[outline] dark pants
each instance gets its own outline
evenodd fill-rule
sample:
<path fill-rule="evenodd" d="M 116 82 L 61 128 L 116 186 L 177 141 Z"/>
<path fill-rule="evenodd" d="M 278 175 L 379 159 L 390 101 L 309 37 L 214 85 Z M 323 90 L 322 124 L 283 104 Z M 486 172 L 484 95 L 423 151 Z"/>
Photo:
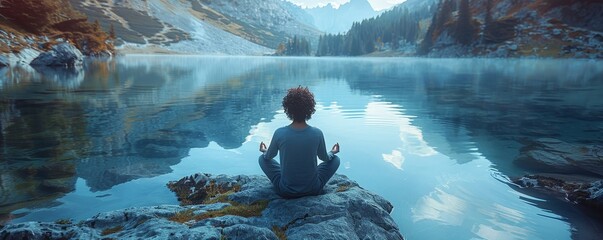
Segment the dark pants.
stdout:
<path fill-rule="evenodd" d="M 334 175 L 340 164 L 340 160 L 338 156 L 334 156 L 330 161 L 324 161 L 317 166 L 318 178 L 319 182 L 318 187 L 311 192 L 306 194 L 300 195 L 293 195 L 289 194 L 281 189 L 281 166 L 275 159 L 266 160 L 262 154 L 259 158 L 259 164 L 261 168 L 266 175 L 272 183 L 277 194 L 281 196 L 286 198 L 290 198 L 299 197 L 307 195 L 316 195 L 320 193 L 330 178 Z"/>

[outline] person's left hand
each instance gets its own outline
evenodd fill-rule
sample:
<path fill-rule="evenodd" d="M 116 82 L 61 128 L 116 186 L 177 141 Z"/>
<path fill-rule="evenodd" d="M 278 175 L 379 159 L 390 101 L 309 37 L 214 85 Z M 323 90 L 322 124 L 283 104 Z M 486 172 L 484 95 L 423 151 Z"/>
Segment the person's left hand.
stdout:
<path fill-rule="evenodd" d="M 335 154 L 339 153 L 340 149 L 340 147 L 338 143 L 336 143 L 333 147 L 331 151 L 334 155 Z"/>
<path fill-rule="evenodd" d="M 261 142 L 260 144 L 259 151 L 263 153 L 265 153 L 267 151 L 267 147 L 266 147 L 265 143 Z"/>

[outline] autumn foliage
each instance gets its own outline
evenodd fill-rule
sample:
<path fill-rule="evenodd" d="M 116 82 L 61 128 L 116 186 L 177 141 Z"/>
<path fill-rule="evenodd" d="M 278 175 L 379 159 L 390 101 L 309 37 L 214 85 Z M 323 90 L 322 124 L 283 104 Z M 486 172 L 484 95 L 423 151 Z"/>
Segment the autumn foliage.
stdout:
<path fill-rule="evenodd" d="M 44 35 L 50 37 L 51 41 L 46 43 L 44 47 L 50 47 L 55 39 L 61 38 L 70 42 L 87 55 L 96 55 L 105 51 L 113 52 L 114 48 L 109 34 L 103 31 L 97 23 L 88 22 L 86 17 L 82 14 L 73 9 L 68 0 L 0 0 L 0 18 L 4 18 L 4 22 L 10 23 L 13 28 L 21 28 L 23 32 L 39 35 Z"/>
<path fill-rule="evenodd" d="M 65 7 L 61 5 L 62 1 L 44 0 L 0 0 L 0 15 L 26 30 L 33 33 L 43 33 L 49 25 L 63 20 L 67 19 L 66 12 L 60 9 Z"/>

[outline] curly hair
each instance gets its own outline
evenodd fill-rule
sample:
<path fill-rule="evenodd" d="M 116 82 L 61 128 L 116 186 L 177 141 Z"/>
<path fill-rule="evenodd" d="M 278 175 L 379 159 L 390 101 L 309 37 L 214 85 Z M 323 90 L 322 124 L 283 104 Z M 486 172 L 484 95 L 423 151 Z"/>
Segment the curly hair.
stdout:
<path fill-rule="evenodd" d="M 283 99 L 282 105 L 286 114 L 288 118 L 296 122 L 300 122 L 311 119 L 311 115 L 315 113 L 315 103 L 314 96 L 307 87 L 297 86 L 299 87 L 288 89 L 287 95 Z"/>

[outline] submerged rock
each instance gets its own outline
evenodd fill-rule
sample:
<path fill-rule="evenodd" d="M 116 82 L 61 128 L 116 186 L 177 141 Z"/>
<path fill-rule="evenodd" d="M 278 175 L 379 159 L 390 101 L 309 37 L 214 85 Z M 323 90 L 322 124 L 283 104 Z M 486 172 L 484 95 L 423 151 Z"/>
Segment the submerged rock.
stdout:
<path fill-rule="evenodd" d="M 43 239 L 52 238 L 94 239 L 109 238 L 125 239 L 129 238 L 186 239 L 365 239 L 403 239 L 398 227 L 389 214 L 393 207 L 387 200 L 362 188 L 355 182 L 342 175 L 335 175 L 325 187 L 324 194 L 293 199 L 283 199 L 275 194 L 268 179 L 263 176 L 235 176 L 196 174 L 171 183 L 167 186 L 176 193 L 183 206 L 166 205 L 162 206 L 132 208 L 99 214 L 89 219 L 76 224 L 66 221 L 51 223 L 32 222 L 6 225 L 0 231 L 0 239 Z"/>
<path fill-rule="evenodd" d="M 521 151 L 520 155 L 515 159 L 515 163 L 531 170 L 534 170 L 540 173 L 533 175 L 528 175 L 515 179 L 513 182 L 524 188 L 531 189 L 555 196 L 562 200 L 575 204 L 595 212 L 599 212 L 603 211 L 603 180 L 600 179 L 603 175 L 603 147 L 595 145 L 583 145 L 567 143 L 557 139 L 549 138 L 541 138 L 527 144 Z"/>
<path fill-rule="evenodd" d="M 50 51 L 42 53 L 31 62 L 30 65 L 55 66 L 77 66 L 82 65 L 84 56 L 76 47 L 68 43 L 63 43 L 54 45 Z"/>
<path fill-rule="evenodd" d="M 541 138 L 529 143 L 526 147 L 521 149 L 520 155 L 515 159 L 515 163 L 524 167 L 542 172 L 563 173 L 567 174 L 582 173 L 594 175 L 603 176 L 603 147 L 595 145 L 584 145 L 572 144 L 551 138 Z"/>
<path fill-rule="evenodd" d="M 591 209 L 595 212 L 603 212 L 603 180 L 580 176 L 557 175 L 547 174 L 540 175 L 528 175 L 514 180 L 515 183 L 524 188 L 533 188 L 542 191 L 546 193 L 555 195 L 564 200 L 574 204 L 577 204 L 586 208 Z"/>

